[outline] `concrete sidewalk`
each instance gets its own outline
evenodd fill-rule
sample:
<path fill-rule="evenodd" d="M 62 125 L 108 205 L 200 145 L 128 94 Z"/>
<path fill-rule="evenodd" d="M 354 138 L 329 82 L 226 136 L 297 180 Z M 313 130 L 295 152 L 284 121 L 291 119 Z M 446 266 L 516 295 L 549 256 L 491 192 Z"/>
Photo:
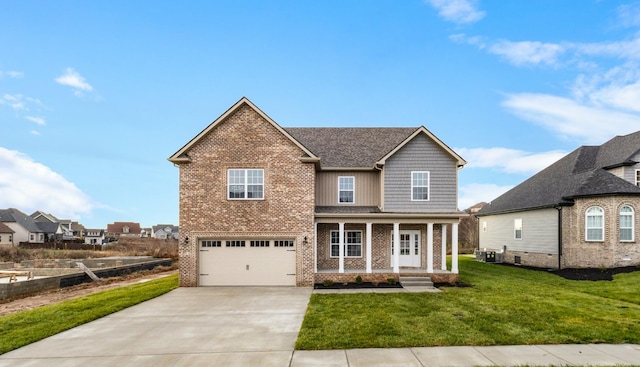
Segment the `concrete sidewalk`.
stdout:
<path fill-rule="evenodd" d="M 312 292 L 311 288 L 279 287 L 205 287 L 201 288 L 179 288 L 162 296 L 7 353 L 0 356 L 0 366 L 65 366 L 69 367 L 134 366 L 160 367 L 165 366 L 266 366 L 290 367 L 311 366 L 485 366 L 492 365 L 507 366 L 522 365 L 539 366 L 590 365 L 611 366 L 619 364 L 640 366 L 640 345 L 561 345 L 405 348 L 393 349 L 362 349 L 319 351 L 294 351 L 295 342 Z"/>

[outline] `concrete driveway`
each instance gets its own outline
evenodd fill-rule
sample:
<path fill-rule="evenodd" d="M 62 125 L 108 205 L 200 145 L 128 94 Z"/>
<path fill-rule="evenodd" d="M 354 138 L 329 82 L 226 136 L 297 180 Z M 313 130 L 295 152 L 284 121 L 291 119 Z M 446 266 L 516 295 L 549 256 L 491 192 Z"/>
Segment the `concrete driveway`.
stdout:
<path fill-rule="evenodd" d="M 293 348 L 312 292 L 312 288 L 276 287 L 205 287 L 201 288 L 179 288 L 165 295 L 0 356 L 0 366 L 122 366 L 126 365 L 135 366 L 288 366 L 291 360 Z"/>

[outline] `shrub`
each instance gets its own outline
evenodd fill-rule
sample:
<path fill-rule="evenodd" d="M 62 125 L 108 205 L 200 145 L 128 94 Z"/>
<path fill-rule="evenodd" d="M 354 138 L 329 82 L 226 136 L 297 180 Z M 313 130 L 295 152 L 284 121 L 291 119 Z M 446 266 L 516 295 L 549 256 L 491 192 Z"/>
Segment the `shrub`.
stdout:
<path fill-rule="evenodd" d="M 395 285 L 396 283 L 396 279 L 394 278 L 388 278 L 387 281 L 387 283 L 391 285 Z"/>
<path fill-rule="evenodd" d="M 323 283 L 324 286 L 327 287 L 331 286 L 333 285 L 333 281 L 329 280 L 325 280 Z"/>
<path fill-rule="evenodd" d="M 358 284 L 361 284 L 363 281 L 362 277 L 359 275 L 355 278 L 355 282 Z"/>

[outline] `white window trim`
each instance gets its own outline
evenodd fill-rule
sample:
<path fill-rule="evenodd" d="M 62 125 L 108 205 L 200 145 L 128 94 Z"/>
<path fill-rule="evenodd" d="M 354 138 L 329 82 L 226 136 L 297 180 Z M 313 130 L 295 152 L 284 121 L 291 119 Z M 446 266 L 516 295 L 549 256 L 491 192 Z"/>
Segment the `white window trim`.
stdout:
<path fill-rule="evenodd" d="M 523 236 L 523 223 L 522 218 L 515 218 L 514 221 L 514 240 L 522 240 Z M 520 231 L 520 235 L 518 238 L 518 229 Z"/>
<path fill-rule="evenodd" d="M 227 168 L 227 199 L 230 200 L 264 200 L 265 196 L 265 180 L 264 169 L 258 168 Z M 234 198 L 230 197 L 230 187 L 231 185 L 230 180 L 231 178 L 230 171 L 240 171 L 240 170 L 244 171 L 244 184 L 243 182 L 245 198 Z M 262 171 L 262 184 L 248 184 L 248 171 L 255 171 L 253 170 Z M 262 197 L 258 198 L 248 198 L 248 186 L 255 185 L 255 186 L 262 185 Z"/>
<path fill-rule="evenodd" d="M 602 207 L 598 206 L 590 206 L 585 212 L 585 241 L 588 242 L 603 242 L 605 237 L 605 221 L 604 210 Z M 602 219 L 602 224 L 600 228 L 601 229 L 602 237 L 598 239 L 590 239 L 588 235 L 588 229 L 589 231 L 588 222 L 588 217 L 590 217 L 591 216 L 600 216 Z M 589 212 L 592 208 L 597 208 L 601 210 L 600 214 L 596 215 L 590 215 Z"/>
<path fill-rule="evenodd" d="M 347 204 L 355 204 L 356 200 L 355 199 L 355 176 L 339 176 L 338 179 L 338 204 L 344 205 Z M 340 186 L 341 186 L 340 183 L 341 179 L 351 179 L 353 188 L 350 190 L 342 190 Z M 345 192 L 351 192 L 353 200 L 350 202 L 341 202 L 340 199 L 340 193 L 344 191 Z"/>
<path fill-rule="evenodd" d="M 343 242 L 344 249 L 343 253 L 345 258 L 362 258 L 363 249 L 362 236 L 363 231 L 359 230 L 345 230 L 343 238 L 344 244 Z M 360 256 L 347 256 L 347 245 L 356 245 L 358 244 L 348 244 L 347 241 L 348 236 L 347 235 L 348 232 L 360 232 Z M 334 244 L 331 242 L 332 238 L 332 233 L 338 233 L 338 230 L 331 230 L 329 238 L 329 252 L 330 258 L 339 258 L 339 256 L 333 256 L 331 251 Z M 335 244 L 338 245 L 340 244 Z"/>
<path fill-rule="evenodd" d="M 411 171 L 411 201 L 421 201 L 423 202 L 430 201 L 430 171 Z M 427 185 L 425 186 L 415 186 L 414 183 L 414 174 L 416 174 L 417 173 L 426 173 L 427 175 Z M 427 189 L 427 199 L 418 199 L 414 198 L 414 188 L 417 187 L 426 187 Z"/>
<path fill-rule="evenodd" d="M 620 235 L 622 231 L 620 230 L 625 229 L 631 229 L 631 239 L 627 240 L 622 240 L 620 237 L 619 241 L 622 242 L 634 242 L 635 240 L 635 212 L 634 208 L 630 205 L 625 204 L 620 207 L 619 217 L 623 215 L 621 211 L 623 207 L 624 208 L 627 207 L 631 209 L 631 213 L 625 213 L 625 215 L 630 215 L 631 217 L 631 227 L 621 227 L 621 224 L 619 220 L 619 235 Z"/>

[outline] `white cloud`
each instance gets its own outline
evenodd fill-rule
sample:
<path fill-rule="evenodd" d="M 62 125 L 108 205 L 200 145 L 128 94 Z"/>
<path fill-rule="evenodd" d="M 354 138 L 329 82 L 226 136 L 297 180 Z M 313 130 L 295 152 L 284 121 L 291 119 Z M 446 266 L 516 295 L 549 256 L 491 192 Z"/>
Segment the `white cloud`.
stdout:
<path fill-rule="evenodd" d="M 481 20 L 486 14 L 486 12 L 477 9 L 476 5 L 477 1 L 473 0 L 426 0 L 426 2 L 435 8 L 438 12 L 439 16 L 448 21 L 460 24 L 471 23 Z"/>
<path fill-rule="evenodd" d="M 39 136 L 40 134 L 38 131 L 34 130 L 33 129 L 30 133 L 33 135 Z"/>
<path fill-rule="evenodd" d="M 471 183 L 473 184 L 463 185 L 459 187 L 459 196 L 458 205 L 461 211 L 481 202 L 490 202 L 514 187 L 512 186 L 503 186 L 492 184 L 485 184 Z"/>
<path fill-rule="evenodd" d="M 38 125 L 42 126 L 46 125 L 46 120 L 45 122 L 44 118 L 31 116 L 25 116 L 25 120 L 26 119 L 35 123 Z"/>
<path fill-rule="evenodd" d="M 535 153 L 500 147 L 495 147 L 491 148 L 459 148 L 453 149 L 466 159 L 468 163 L 467 168 L 492 168 L 509 173 L 532 174 L 542 170 L 567 154 L 567 152 L 561 151 L 551 151 Z"/>
<path fill-rule="evenodd" d="M 640 2 L 635 2 L 637 3 L 620 5 L 616 10 L 618 18 L 618 25 L 625 27 L 636 27 L 640 26 Z"/>
<path fill-rule="evenodd" d="M 0 97 L 0 105 L 5 105 L 15 110 L 20 111 L 28 111 L 30 105 L 36 105 L 38 108 L 43 106 L 40 100 L 34 98 L 26 97 L 21 94 L 5 94 Z"/>
<path fill-rule="evenodd" d="M 83 77 L 77 72 L 72 68 L 67 68 L 65 74 L 55 79 L 56 82 L 62 85 L 70 86 L 71 87 L 77 89 L 76 94 L 77 96 L 79 91 L 92 91 L 93 87 L 88 83 L 86 81 L 84 77 Z"/>
<path fill-rule="evenodd" d="M 552 43 L 546 43 L 531 41 L 513 42 L 505 40 L 499 40 L 488 47 L 488 52 L 501 56 L 509 62 L 515 65 L 519 65 L 532 64 L 536 65 L 543 64 L 552 65 L 557 65 L 559 56 L 566 51 L 564 46 Z"/>
<path fill-rule="evenodd" d="M 35 162 L 29 157 L 22 153 L 0 147 L 0 189 L 0 208 L 14 207 L 28 213 L 38 210 L 53 213 L 57 216 L 78 219 L 82 213 L 90 213 L 96 205 L 91 199 L 73 184 L 59 174 L 42 164 Z"/>
<path fill-rule="evenodd" d="M 24 73 L 23 72 L 15 71 L 4 71 L 0 70 L 0 78 L 6 77 L 13 78 L 20 78 L 24 77 Z"/>
<path fill-rule="evenodd" d="M 626 134 L 640 130 L 640 115 L 616 110 L 608 107 L 592 106 L 567 98 L 545 94 L 522 93 L 508 95 L 502 105 L 523 119 L 539 124 L 567 139 L 578 139 L 588 144 L 600 144 L 614 136 Z"/>

